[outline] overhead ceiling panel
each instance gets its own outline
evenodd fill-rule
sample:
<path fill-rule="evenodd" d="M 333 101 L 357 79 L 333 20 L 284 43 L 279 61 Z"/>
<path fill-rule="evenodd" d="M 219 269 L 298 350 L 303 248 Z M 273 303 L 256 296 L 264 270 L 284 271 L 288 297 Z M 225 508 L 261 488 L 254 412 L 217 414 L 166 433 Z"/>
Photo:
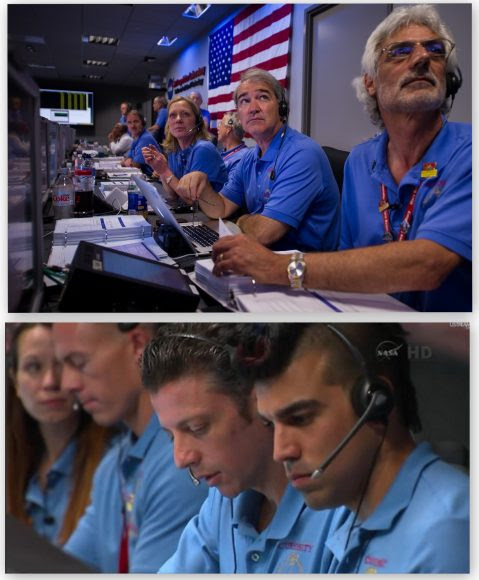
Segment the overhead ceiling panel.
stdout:
<path fill-rule="evenodd" d="M 244 4 L 213 4 L 201 19 L 195 20 L 181 17 L 188 4 L 172 4 L 153 3 L 143 4 L 9 4 L 8 11 L 9 54 L 17 61 L 25 65 L 29 63 L 56 65 L 56 71 L 45 69 L 29 69 L 35 79 L 50 78 L 55 75 L 61 80 L 77 80 L 85 74 L 103 74 L 105 79 L 93 82 L 147 87 L 149 74 L 166 76 L 169 67 L 182 51 L 199 38 L 208 34 L 211 29 L 229 15 L 240 9 Z M 92 34 L 119 37 L 119 43 L 116 47 L 81 43 L 82 34 Z M 156 46 L 162 35 L 178 36 L 178 40 L 173 46 L 166 49 Z M 110 62 L 107 68 L 83 67 L 83 59 L 104 60 Z M 33 44 L 34 52 L 28 50 L 27 36 L 44 38 L 45 44 Z M 155 63 L 144 63 L 144 56 L 156 57 Z"/>

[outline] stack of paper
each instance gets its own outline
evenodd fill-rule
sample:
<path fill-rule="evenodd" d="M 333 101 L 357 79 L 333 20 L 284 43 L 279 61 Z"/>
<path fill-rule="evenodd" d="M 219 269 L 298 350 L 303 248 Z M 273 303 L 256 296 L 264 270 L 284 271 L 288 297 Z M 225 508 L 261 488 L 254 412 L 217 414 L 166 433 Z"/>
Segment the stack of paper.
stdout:
<path fill-rule="evenodd" d="M 118 166 L 120 167 L 115 167 L 109 170 L 107 168 L 106 173 L 109 180 L 122 180 L 133 175 L 141 175 L 142 173 L 139 168 L 131 167 L 124 167 Z"/>
<path fill-rule="evenodd" d="M 142 216 L 136 215 L 127 216 L 115 216 L 58 220 L 55 229 L 52 249 L 48 261 L 48 266 L 55 266 L 64 267 L 71 263 L 79 243 L 82 239 L 88 241 L 133 255 L 170 264 L 175 264 L 167 254 L 156 242 L 152 236 L 152 227 Z"/>
<path fill-rule="evenodd" d="M 96 169 L 104 169 L 102 170 L 113 169 L 121 166 L 121 161 L 125 158 L 121 156 L 117 156 L 115 157 L 110 157 L 95 159 L 93 162 Z"/>
<path fill-rule="evenodd" d="M 142 238 L 152 236 L 152 226 L 140 215 L 127 215 L 125 216 L 109 216 L 85 218 L 74 218 L 57 220 L 55 227 L 53 241 L 53 245 L 77 245 L 80 241 L 85 240 L 95 243 L 109 241 L 119 241 L 127 239 Z"/>
<path fill-rule="evenodd" d="M 314 289 L 293 290 L 285 286 L 262 284 L 255 284 L 251 278 L 246 276 L 230 275 L 217 277 L 213 273 L 214 262 L 210 259 L 196 261 L 193 281 L 222 304 L 232 309 L 246 312 L 269 313 L 350 312 L 411 311 L 409 307 L 387 294 L 372 294 L 326 291 Z"/>
<path fill-rule="evenodd" d="M 251 277 L 245 276 L 233 275 L 215 276 L 212 272 L 214 264 L 212 259 L 198 260 L 195 264 L 195 279 L 201 287 L 205 288 L 207 292 L 220 302 L 228 302 L 233 299 L 235 294 L 246 292 L 252 292 L 254 289 L 254 284 Z"/>

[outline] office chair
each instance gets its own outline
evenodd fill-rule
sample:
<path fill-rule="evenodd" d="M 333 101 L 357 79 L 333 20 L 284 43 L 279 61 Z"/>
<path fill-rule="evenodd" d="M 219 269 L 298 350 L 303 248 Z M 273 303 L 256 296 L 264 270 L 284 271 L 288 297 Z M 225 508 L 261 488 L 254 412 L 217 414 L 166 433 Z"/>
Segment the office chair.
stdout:
<path fill-rule="evenodd" d="M 349 154 L 349 151 L 340 150 L 332 147 L 324 146 L 323 145 L 323 149 L 327 156 L 329 161 L 341 195 L 342 191 L 344 165 Z"/>

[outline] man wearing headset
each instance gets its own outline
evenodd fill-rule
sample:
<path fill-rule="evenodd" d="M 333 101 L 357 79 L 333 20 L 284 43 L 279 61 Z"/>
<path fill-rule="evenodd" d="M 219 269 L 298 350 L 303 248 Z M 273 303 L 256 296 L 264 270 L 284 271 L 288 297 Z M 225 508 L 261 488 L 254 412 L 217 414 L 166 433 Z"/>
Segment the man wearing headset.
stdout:
<path fill-rule="evenodd" d="M 319 564 L 325 536 L 317 531 L 322 527 L 327 528 L 329 513 L 309 511 L 301 497 L 288 483 L 282 466 L 273 460 L 272 433 L 257 415 L 255 394 L 251 380 L 239 377 L 234 364 L 234 348 L 228 345 L 229 335 L 237 336 L 241 325 L 197 324 L 163 325 L 161 331 L 145 350 L 142 362 L 143 383 L 150 393 L 152 403 L 164 429 L 172 439 L 174 457 L 177 467 L 189 470 L 193 482 L 204 481 L 212 490 L 197 516 L 190 521 L 181 537 L 176 553 L 160 569 L 160 573 L 266 573 L 313 572 Z"/>
<path fill-rule="evenodd" d="M 472 202 L 472 137 L 470 124 L 448 122 L 445 116 L 461 83 L 452 36 L 440 19 L 436 9 L 430 5 L 415 5 L 396 8 L 373 32 L 367 42 L 362 61 L 363 74 L 355 82 L 359 98 L 366 106 L 374 123 L 386 129 L 381 134 L 355 148 L 346 162 L 342 201 L 340 252 L 289 256 L 274 255 L 245 236 L 222 238 L 213 249 L 217 275 L 227 271 L 251 275 L 259 282 L 351 292 L 391 293 L 414 309 L 424 311 L 470 311 L 472 307 Z"/>
<path fill-rule="evenodd" d="M 414 387 L 410 379 L 408 353 L 403 330 L 399 324 L 281 324 L 269 326 L 262 352 L 256 352 L 257 364 L 246 368 L 248 377 L 254 369 L 259 414 L 274 428 L 274 458 L 283 464 L 292 486 L 303 495 L 309 507 L 333 512 L 320 564 L 315 573 L 465 573 L 469 571 L 469 480 L 463 472 L 439 459 L 428 443 L 415 444 L 410 431 L 420 429 Z"/>
<path fill-rule="evenodd" d="M 63 365 L 61 388 L 75 395 L 79 404 L 101 425 L 122 424 L 125 428 L 99 466 L 94 477 L 91 504 L 64 548 L 67 552 L 102 572 L 153 573 L 174 551 L 183 528 L 192 516 L 197 513 L 206 495 L 206 488 L 192 488 L 187 474 L 178 471 L 174 466 L 170 443 L 153 411 L 148 394 L 142 388 L 139 365 L 139 360 L 145 346 L 154 334 L 156 324 L 58 323 L 53 327 L 56 356 Z"/>
<path fill-rule="evenodd" d="M 237 112 L 226 112 L 218 123 L 217 127 L 218 133 L 218 142 L 224 149 L 221 153 L 222 158 L 226 166 L 229 175 L 243 157 L 249 150 L 243 140 L 244 132 L 239 118 Z"/>
<path fill-rule="evenodd" d="M 244 73 L 233 95 L 243 129 L 255 139 L 257 145 L 246 153 L 219 193 L 213 189 L 205 174 L 201 172 L 193 172 L 181 178 L 177 191 L 188 203 L 198 200 L 204 213 L 212 218 L 228 217 L 240 208 L 246 209 L 247 213 L 238 218 L 237 224 L 243 232 L 260 243 L 277 250 L 295 249 L 334 250 L 337 246 L 339 231 L 339 192 L 328 159 L 320 146 L 308 137 L 288 127 L 286 123 L 288 108 L 282 86 L 269 72 L 254 68 Z"/>

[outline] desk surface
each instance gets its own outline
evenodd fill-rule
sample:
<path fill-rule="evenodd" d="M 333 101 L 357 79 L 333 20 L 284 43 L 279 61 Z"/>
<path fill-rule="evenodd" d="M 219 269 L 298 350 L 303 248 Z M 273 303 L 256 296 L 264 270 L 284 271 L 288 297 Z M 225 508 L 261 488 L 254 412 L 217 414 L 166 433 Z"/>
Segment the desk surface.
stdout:
<path fill-rule="evenodd" d="M 292 292 L 287 288 L 266 286 L 256 294 L 248 294 L 236 295 L 236 304 L 230 300 L 225 301 L 209 290 L 207 285 L 197 281 L 194 273 L 191 277 L 192 282 L 201 290 L 200 294 L 201 298 L 198 311 L 226 311 L 237 310 L 262 314 L 311 313 L 316 314 L 342 312 L 376 313 L 380 312 L 411 311 L 406 306 L 389 296 L 385 295 L 363 295 L 343 293 L 327 293 L 315 291 L 299 293 Z M 168 203 L 179 223 L 201 221 L 218 232 L 218 220 L 210 220 L 205 214 L 200 211 L 194 214 L 190 211 L 176 212 L 170 203 Z M 54 297 L 44 311 L 57 311 L 60 289 L 54 290 L 50 287 L 46 297 Z M 193 270 L 196 261 L 196 257 L 175 260 L 179 266 L 187 271 Z M 46 235 L 45 240 L 45 258 L 49 257 L 53 235 Z M 147 218 L 155 230 L 161 219 L 154 213 L 150 213 Z M 165 198 L 161 183 L 152 182 L 160 194 Z M 48 223 L 44 229 L 53 231 L 54 223 Z"/>

